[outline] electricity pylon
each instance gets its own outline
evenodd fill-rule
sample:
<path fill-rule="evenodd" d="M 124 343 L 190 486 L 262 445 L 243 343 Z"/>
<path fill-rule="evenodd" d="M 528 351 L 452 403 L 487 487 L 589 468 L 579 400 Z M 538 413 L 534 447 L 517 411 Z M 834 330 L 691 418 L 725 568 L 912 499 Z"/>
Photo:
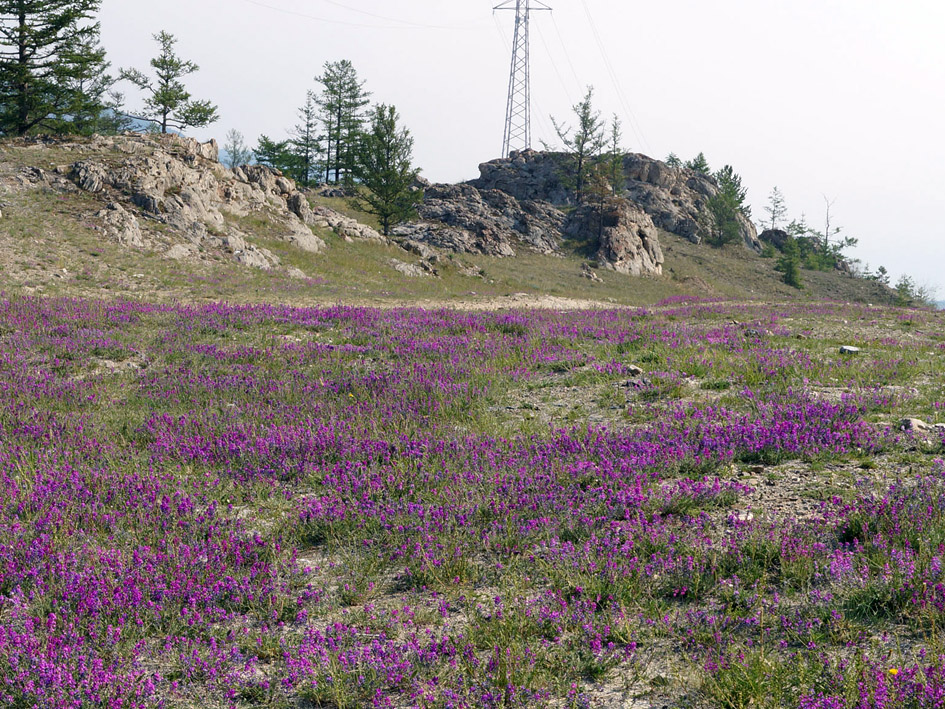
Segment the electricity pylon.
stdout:
<path fill-rule="evenodd" d="M 523 150 L 531 147 L 530 77 L 529 36 L 529 20 L 530 12 L 536 10 L 549 11 L 553 9 L 538 0 L 507 0 L 492 8 L 496 10 L 511 10 L 513 5 L 516 14 L 507 106 L 502 155 L 507 157 L 512 150 Z"/>

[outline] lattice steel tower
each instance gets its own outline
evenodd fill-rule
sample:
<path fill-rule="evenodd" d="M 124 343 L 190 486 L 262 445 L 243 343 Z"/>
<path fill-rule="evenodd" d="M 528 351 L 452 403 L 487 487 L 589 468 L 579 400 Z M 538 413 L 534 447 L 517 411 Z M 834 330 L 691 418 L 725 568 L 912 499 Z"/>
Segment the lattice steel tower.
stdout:
<path fill-rule="evenodd" d="M 530 76 L 529 37 L 529 20 L 530 12 L 536 10 L 551 11 L 550 7 L 538 0 L 507 0 L 492 8 L 496 10 L 510 10 L 514 8 L 516 14 L 507 106 L 502 155 L 507 157 L 512 150 L 523 150 L 531 147 Z"/>

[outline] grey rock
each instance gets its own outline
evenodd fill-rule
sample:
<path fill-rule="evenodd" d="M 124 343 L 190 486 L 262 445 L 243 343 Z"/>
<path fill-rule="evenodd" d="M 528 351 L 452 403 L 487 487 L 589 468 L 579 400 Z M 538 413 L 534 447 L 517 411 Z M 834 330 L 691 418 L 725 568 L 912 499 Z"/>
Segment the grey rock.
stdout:
<path fill-rule="evenodd" d="M 168 249 L 164 254 L 165 257 L 172 260 L 191 260 L 195 258 L 197 254 L 196 248 L 190 244 L 175 244 Z"/>
<path fill-rule="evenodd" d="M 859 354 L 860 350 L 858 347 L 852 346 L 841 346 L 839 350 L 840 354 L 849 355 L 855 355 Z"/>
<path fill-rule="evenodd" d="M 787 232 L 779 229 L 767 229 L 760 234 L 759 239 L 763 244 L 769 244 L 779 251 L 783 251 L 785 246 L 791 237 Z"/>
<path fill-rule="evenodd" d="M 656 228 L 648 215 L 625 199 L 616 199 L 605 205 L 602 214 L 596 206 L 583 205 L 572 212 L 564 227 L 564 232 L 573 239 L 592 242 L 597 240 L 597 260 L 604 268 L 631 275 L 658 275 L 662 273 L 663 255 Z"/>
<path fill-rule="evenodd" d="M 103 221 L 106 232 L 124 246 L 141 247 L 146 246 L 137 218 L 117 203 L 111 203 L 95 215 Z"/>
<path fill-rule="evenodd" d="M 397 227 L 392 231 L 399 240 L 420 242 L 442 249 L 459 253 L 472 253 L 508 257 L 515 256 L 515 244 L 544 253 L 553 253 L 559 249 L 560 231 L 564 221 L 564 214 L 549 204 L 530 201 L 523 203 L 503 192 L 496 190 L 481 191 L 468 184 L 452 185 L 437 184 L 426 187 L 422 203 L 418 207 L 419 221 Z"/>
<path fill-rule="evenodd" d="M 360 241 L 372 241 L 385 244 L 389 242 L 384 236 L 374 229 L 340 213 L 330 208 L 318 205 L 310 209 L 310 216 L 304 222 L 314 227 L 330 229 L 347 240 Z"/>
<path fill-rule="evenodd" d="M 158 242 L 169 258 L 193 258 L 200 249 L 221 249 L 239 263 L 256 268 L 270 268 L 280 260 L 269 252 L 252 244 L 227 221 L 225 214 L 236 216 L 261 215 L 273 225 L 273 234 L 309 253 L 318 253 L 327 247 L 307 224 L 318 224 L 323 217 L 316 216 L 305 197 L 295 187 L 294 183 L 277 171 L 258 165 L 242 166 L 230 172 L 216 162 L 218 151 L 216 142 L 203 143 L 177 136 L 145 136 L 130 134 L 124 136 L 92 138 L 93 147 L 122 156 L 118 165 L 111 159 L 93 157 L 73 164 L 68 171 L 69 181 L 54 175 L 72 188 L 109 196 L 110 207 L 100 213 L 107 232 L 123 244 L 138 246 Z M 375 231 L 335 212 L 332 226 L 367 237 L 378 236 Z M 135 216 L 137 211 L 170 228 L 150 241 Z M 167 248 L 167 241 L 175 235 L 187 242 L 180 248 Z"/>
<path fill-rule="evenodd" d="M 713 178 L 682 168 L 674 168 L 641 154 L 628 154 L 624 160 L 624 182 L 617 191 L 648 213 L 656 226 L 698 244 L 708 235 L 706 201 L 718 192 L 718 186 Z M 512 154 L 509 158 L 490 161 L 479 166 L 481 177 L 468 183 L 480 190 L 499 189 L 520 201 L 529 200 L 543 201 L 558 205 L 575 203 L 575 195 L 561 180 L 569 158 L 565 154 L 530 151 Z M 740 234 L 745 245 L 757 252 L 762 248 L 752 222 L 739 215 Z"/>
<path fill-rule="evenodd" d="M 899 430 L 924 433 L 932 431 L 935 427 L 918 418 L 904 418 L 899 423 Z"/>
<path fill-rule="evenodd" d="M 427 264 L 423 263 L 419 264 L 413 264 L 404 262 L 397 259 L 391 259 L 390 262 L 394 269 L 405 276 L 413 278 L 420 278 L 437 276 L 435 270 Z"/>
<path fill-rule="evenodd" d="M 403 249 L 418 256 L 422 259 L 431 263 L 439 263 L 442 259 L 440 253 L 435 249 L 421 242 L 410 240 L 405 240 L 400 245 Z"/>
<path fill-rule="evenodd" d="M 582 263 L 581 270 L 581 276 L 593 282 L 599 283 L 603 281 L 587 263 Z"/>
<path fill-rule="evenodd" d="M 96 162 L 87 160 L 87 161 L 76 162 L 72 167 L 70 174 L 71 178 L 79 188 L 89 192 L 96 193 L 101 191 L 108 185 L 108 178 L 107 173 L 104 167 Z"/>

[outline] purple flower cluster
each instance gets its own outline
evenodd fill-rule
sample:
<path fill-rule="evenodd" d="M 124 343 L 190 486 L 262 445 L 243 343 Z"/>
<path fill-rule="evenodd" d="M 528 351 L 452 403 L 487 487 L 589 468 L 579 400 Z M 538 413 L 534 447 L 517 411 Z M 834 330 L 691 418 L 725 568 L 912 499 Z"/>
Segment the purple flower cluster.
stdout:
<path fill-rule="evenodd" d="M 862 462 L 878 455 L 925 456 L 916 438 L 868 422 L 898 409 L 935 338 L 891 344 L 887 329 L 902 326 L 894 314 L 838 305 L 775 307 L 668 301 L 653 310 L 513 313 L 210 305 L 177 306 L 21 298 L 0 303 L 0 703 L 16 707 L 169 707 L 208 696 L 235 707 L 303 701 L 330 706 L 528 706 L 563 701 L 579 707 L 592 687 L 614 676 L 644 678 L 646 648 L 660 644 L 705 672 L 707 687 L 721 687 L 761 649 L 779 654 L 792 672 L 834 647 L 861 658 L 854 670 L 829 661 L 795 684 L 789 702 L 801 707 L 940 706 L 945 661 L 933 653 L 891 666 L 869 642 L 871 624 L 901 623 L 930 636 L 945 606 L 945 466 L 923 459 L 920 468 L 895 480 L 875 480 L 862 471 L 846 493 L 826 495 L 815 515 L 745 514 L 762 482 L 737 477 L 751 467 Z M 520 392 L 570 385 L 585 373 L 590 385 L 626 396 L 627 425 L 606 427 L 558 421 L 536 434 L 507 412 Z M 870 327 L 872 355 L 855 358 L 828 357 L 810 334 L 795 340 L 794 323 L 842 318 Z M 919 313 L 912 325 L 934 333 L 933 314 Z"/>

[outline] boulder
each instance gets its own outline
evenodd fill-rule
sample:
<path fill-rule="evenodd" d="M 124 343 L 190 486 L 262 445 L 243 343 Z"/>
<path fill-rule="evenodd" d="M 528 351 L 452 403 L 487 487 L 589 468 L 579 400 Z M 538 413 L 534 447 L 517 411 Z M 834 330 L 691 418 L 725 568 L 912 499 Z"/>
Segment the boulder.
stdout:
<path fill-rule="evenodd" d="M 647 214 L 624 198 L 612 200 L 601 209 L 592 205 L 584 205 L 573 211 L 563 229 L 570 238 L 596 245 L 597 262 L 604 268 L 631 275 L 661 275 L 664 259 L 656 228 Z"/>
<path fill-rule="evenodd" d="M 409 240 L 404 240 L 400 245 L 403 249 L 418 256 L 425 261 L 432 263 L 439 263 L 442 259 L 440 253 L 435 249 L 421 242 Z"/>
<path fill-rule="evenodd" d="M 433 277 L 437 275 L 435 270 L 428 263 L 413 264 L 404 262 L 397 259 L 391 259 L 390 263 L 396 271 L 410 278 L 416 278 Z"/>
<path fill-rule="evenodd" d="M 769 244 L 779 251 L 783 251 L 785 246 L 791 237 L 787 232 L 779 229 L 767 229 L 760 234 L 759 239 L 762 244 Z"/>
<path fill-rule="evenodd" d="M 106 233 L 124 246 L 142 247 L 146 246 L 137 218 L 119 204 L 114 202 L 108 204 L 106 209 L 99 211 L 95 216 L 103 221 Z"/>
<path fill-rule="evenodd" d="M 90 160 L 77 162 L 73 165 L 69 176 L 79 188 L 89 192 L 96 193 L 104 189 L 108 183 L 108 179 L 106 171 L 102 165 Z"/>
<path fill-rule="evenodd" d="M 375 241 L 381 243 L 389 242 L 384 236 L 374 229 L 340 213 L 330 208 L 322 206 L 310 207 L 309 216 L 303 221 L 311 226 L 331 229 L 340 236 L 347 240 L 362 241 Z"/>

